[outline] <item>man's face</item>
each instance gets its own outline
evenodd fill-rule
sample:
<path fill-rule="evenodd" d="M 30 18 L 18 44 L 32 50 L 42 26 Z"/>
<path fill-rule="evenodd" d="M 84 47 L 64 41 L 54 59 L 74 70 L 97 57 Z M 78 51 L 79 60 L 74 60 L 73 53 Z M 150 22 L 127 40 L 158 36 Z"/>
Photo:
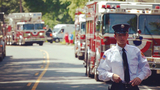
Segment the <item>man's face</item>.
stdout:
<path fill-rule="evenodd" d="M 118 44 L 121 45 L 125 45 L 127 42 L 128 37 L 128 33 L 116 33 L 114 36 L 117 41 Z"/>

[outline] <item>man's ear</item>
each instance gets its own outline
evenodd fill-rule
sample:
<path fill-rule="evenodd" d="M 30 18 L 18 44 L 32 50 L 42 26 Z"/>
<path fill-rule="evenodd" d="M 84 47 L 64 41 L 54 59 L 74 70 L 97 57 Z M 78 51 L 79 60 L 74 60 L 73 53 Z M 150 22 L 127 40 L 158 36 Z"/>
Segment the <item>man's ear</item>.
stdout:
<path fill-rule="evenodd" d="M 114 37 L 116 40 L 116 35 L 114 33 Z"/>

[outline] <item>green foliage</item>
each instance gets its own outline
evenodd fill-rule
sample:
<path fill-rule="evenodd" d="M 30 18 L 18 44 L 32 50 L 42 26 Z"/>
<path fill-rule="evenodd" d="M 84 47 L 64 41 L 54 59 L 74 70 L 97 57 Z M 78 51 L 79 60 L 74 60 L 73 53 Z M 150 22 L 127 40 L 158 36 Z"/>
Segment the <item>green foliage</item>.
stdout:
<path fill-rule="evenodd" d="M 158 22 L 150 22 L 149 25 L 150 25 L 155 29 L 150 30 L 152 34 L 159 35 L 160 33 L 160 23 Z"/>
<path fill-rule="evenodd" d="M 1 12 L 5 12 L 5 14 L 7 14 L 20 11 L 20 6 L 19 2 L 16 2 L 20 0 L 0 0 L 0 5 L 1 9 L 0 10 Z"/>
<path fill-rule="evenodd" d="M 76 8 L 80 7 L 84 7 L 86 2 L 88 2 L 88 0 L 21 0 L 22 4 L 22 12 L 42 12 L 43 15 L 42 18 L 45 22 L 45 24 L 49 26 L 51 28 L 53 28 L 54 25 L 59 24 L 73 24 L 74 22 L 75 12 Z M 20 12 L 20 0 L 2 0 L 0 1 L 1 5 L 0 3 L 1 9 L 1 11 L 5 12 L 5 14 L 14 13 Z"/>
<path fill-rule="evenodd" d="M 75 12 L 76 8 L 81 8 L 85 6 L 85 4 L 89 1 L 87 0 L 71 0 L 69 1 L 73 1 L 72 2 L 68 8 L 70 8 L 69 13 L 72 18 L 73 21 L 75 17 Z"/>

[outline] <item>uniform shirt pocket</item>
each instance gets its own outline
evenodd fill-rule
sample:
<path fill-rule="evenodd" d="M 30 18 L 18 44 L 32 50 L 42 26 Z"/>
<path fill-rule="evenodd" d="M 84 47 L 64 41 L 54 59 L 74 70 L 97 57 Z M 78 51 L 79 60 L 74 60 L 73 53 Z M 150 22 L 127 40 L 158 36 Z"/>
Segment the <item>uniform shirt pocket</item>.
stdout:
<path fill-rule="evenodd" d="M 132 74 L 136 74 L 138 66 L 138 61 L 135 59 L 131 59 L 130 64 L 129 63 L 130 70 Z"/>

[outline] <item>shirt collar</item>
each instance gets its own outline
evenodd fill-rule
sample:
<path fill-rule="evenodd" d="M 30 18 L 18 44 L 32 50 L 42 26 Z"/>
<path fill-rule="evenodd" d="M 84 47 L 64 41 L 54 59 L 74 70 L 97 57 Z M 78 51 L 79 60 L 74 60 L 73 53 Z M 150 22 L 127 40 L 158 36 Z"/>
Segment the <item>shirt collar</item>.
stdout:
<path fill-rule="evenodd" d="M 122 47 L 120 47 L 117 43 L 116 46 L 119 51 L 122 51 Z M 126 44 L 127 45 L 123 48 L 127 51 L 128 49 L 128 44 Z"/>

